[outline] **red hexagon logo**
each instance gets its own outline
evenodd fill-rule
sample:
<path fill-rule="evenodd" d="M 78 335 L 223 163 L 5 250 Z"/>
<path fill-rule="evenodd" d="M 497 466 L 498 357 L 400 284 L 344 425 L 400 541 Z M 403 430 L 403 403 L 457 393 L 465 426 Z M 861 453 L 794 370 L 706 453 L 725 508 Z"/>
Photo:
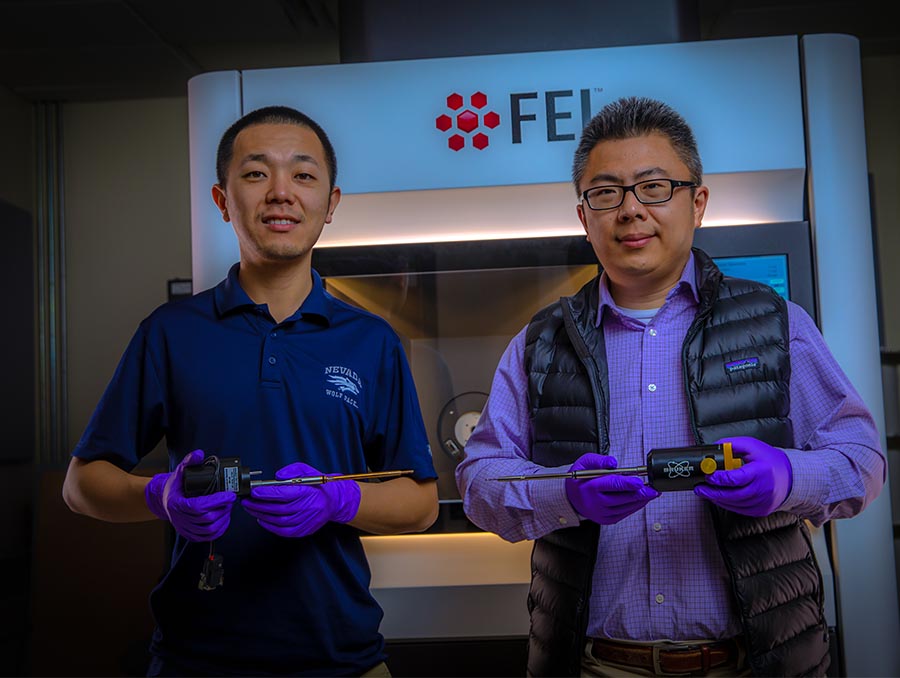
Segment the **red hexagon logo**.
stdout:
<path fill-rule="evenodd" d="M 478 150 L 483 150 L 489 146 L 490 140 L 487 132 L 498 127 L 501 121 L 498 112 L 487 109 L 483 114 L 478 113 L 488 105 L 488 96 L 479 90 L 468 96 L 472 108 L 464 108 L 465 99 L 457 91 L 448 95 L 446 99 L 448 111 L 435 117 L 435 127 L 442 132 L 448 132 L 447 145 L 452 151 L 461 151 L 466 145 L 466 135 L 471 135 L 472 146 Z"/>
<path fill-rule="evenodd" d="M 478 115 L 468 109 L 457 115 L 457 125 L 460 130 L 467 133 L 470 133 L 478 127 Z"/>

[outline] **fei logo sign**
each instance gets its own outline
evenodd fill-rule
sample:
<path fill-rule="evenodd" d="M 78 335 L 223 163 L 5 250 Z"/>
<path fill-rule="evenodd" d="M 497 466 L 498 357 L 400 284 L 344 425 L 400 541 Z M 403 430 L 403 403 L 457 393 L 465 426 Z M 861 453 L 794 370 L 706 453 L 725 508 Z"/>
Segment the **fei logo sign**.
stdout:
<path fill-rule="evenodd" d="M 456 91 L 447 96 L 446 103 L 448 111 L 437 116 L 434 125 L 439 131 L 450 134 L 447 138 L 447 147 L 456 152 L 465 148 L 468 139 L 471 146 L 480 151 L 488 147 L 491 142 L 487 131 L 496 129 L 501 123 L 501 116 L 495 110 L 486 110 L 488 99 L 485 93 L 476 90 L 469 98 L 469 106 L 465 107 L 465 98 Z M 575 131 L 565 132 L 560 131 L 560 121 L 572 119 L 574 112 L 565 109 L 560 100 L 575 97 L 574 90 L 556 90 L 543 93 L 547 142 L 576 140 Z M 529 100 L 538 100 L 539 92 L 509 93 L 510 111 L 510 136 L 512 144 L 522 144 L 523 123 L 537 121 L 537 112 L 526 111 Z M 581 130 L 589 121 L 592 113 L 590 89 L 580 89 Z M 603 91 L 597 87 L 595 91 Z"/>
<path fill-rule="evenodd" d="M 438 115 L 435 122 L 436 128 L 446 133 L 455 123 L 458 130 L 469 135 L 479 127 L 479 113 L 467 108 L 458 113 L 454 113 L 454 118 L 447 114 Z M 472 108 L 480 111 L 487 106 L 487 95 L 479 91 L 471 95 L 469 99 Z M 458 133 L 454 133 L 447 139 L 448 147 L 454 151 L 460 151 L 465 145 L 467 138 Z M 494 111 L 486 111 L 481 119 L 486 128 L 493 129 L 499 125 L 501 117 Z M 471 139 L 471 145 L 481 151 L 489 145 L 489 138 L 486 133 L 478 131 Z M 463 107 L 464 101 L 462 96 L 457 93 L 452 93 L 447 98 L 446 103 L 451 112 L 458 111 Z"/>

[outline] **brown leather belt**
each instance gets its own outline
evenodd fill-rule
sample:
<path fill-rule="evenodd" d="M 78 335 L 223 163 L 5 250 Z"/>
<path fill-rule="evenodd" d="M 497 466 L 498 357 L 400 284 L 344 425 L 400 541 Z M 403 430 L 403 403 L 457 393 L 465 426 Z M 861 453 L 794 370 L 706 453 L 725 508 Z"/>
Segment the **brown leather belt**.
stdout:
<path fill-rule="evenodd" d="M 701 644 L 692 644 L 638 645 L 605 639 L 593 639 L 591 652 L 594 657 L 603 661 L 650 670 L 658 674 L 689 674 L 704 675 L 711 669 L 730 664 L 736 666 L 740 655 L 738 642 L 734 639 Z"/>

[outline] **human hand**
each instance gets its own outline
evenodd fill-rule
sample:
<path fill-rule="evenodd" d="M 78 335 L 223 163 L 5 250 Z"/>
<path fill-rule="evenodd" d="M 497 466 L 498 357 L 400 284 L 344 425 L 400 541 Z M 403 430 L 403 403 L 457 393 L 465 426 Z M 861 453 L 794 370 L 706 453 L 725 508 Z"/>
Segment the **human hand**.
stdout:
<path fill-rule="evenodd" d="M 610 475 L 587 479 L 566 478 L 566 494 L 571 504 L 580 515 L 602 525 L 610 525 L 618 522 L 642 508 L 651 500 L 659 496 L 659 492 L 643 483 L 641 479 L 635 476 L 619 475 Z M 617 460 L 611 456 L 589 453 L 582 456 L 570 467 L 570 471 L 589 469 L 611 469 L 617 467 Z"/>
<path fill-rule="evenodd" d="M 303 537 L 314 533 L 329 521 L 344 523 L 350 522 L 358 512 L 361 496 L 360 486 L 354 480 L 339 480 L 316 485 L 282 485 L 255 487 L 251 491 L 251 497 L 242 500 L 242 504 L 249 514 L 256 518 L 260 525 L 269 531 L 281 537 Z M 306 476 L 318 476 L 324 474 L 307 464 L 298 461 L 276 471 L 276 479 L 284 480 Z"/>
<path fill-rule="evenodd" d="M 152 513 L 161 519 L 170 522 L 179 534 L 190 541 L 199 542 L 212 541 L 222 536 L 230 523 L 231 510 L 237 495 L 229 490 L 190 498 L 184 496 L 183 487 L 183 475 L 185 467 L 201 464 L 204 458 L 204 451 L 198 449 L 186 455 L 173 472 L 156 474 L 145 487 L 145 500 Z"/>
<path fill-rule="evenodd" d="M 775 512 L 787 498 L 792 486 L 792 468 L 785 452 L 752 437 L 721 438 L 717 443 L 730 442 L 735 454 L 743 459 L 743 465 L 737 469 L 716 471 L 706 478 L 706 484 L 697 485 L 694 490 L 695 494 L 725 509 L 748 516 L 763 517 Z"/>

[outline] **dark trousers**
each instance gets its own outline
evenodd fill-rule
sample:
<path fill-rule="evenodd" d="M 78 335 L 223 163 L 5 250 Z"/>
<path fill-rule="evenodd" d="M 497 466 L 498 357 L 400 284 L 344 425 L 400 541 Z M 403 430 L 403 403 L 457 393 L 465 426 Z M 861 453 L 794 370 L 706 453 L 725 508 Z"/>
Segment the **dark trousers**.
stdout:
<path fill-rule="evenodd" d="M 174 663 L 170 660 L 165 660 L 158 656 L 153 655 L 151 658 L 147 672 L 147 677 L 171 678 L 188 677 L 192 678 L 202 676 L 218 675 L 199 672 L 193 669 L 187 669 Z M 368 671 L 362 674 L 363 677 L 389 677 L 390 673 L 385 663 L 382 662 L 377 665 Z"/>

